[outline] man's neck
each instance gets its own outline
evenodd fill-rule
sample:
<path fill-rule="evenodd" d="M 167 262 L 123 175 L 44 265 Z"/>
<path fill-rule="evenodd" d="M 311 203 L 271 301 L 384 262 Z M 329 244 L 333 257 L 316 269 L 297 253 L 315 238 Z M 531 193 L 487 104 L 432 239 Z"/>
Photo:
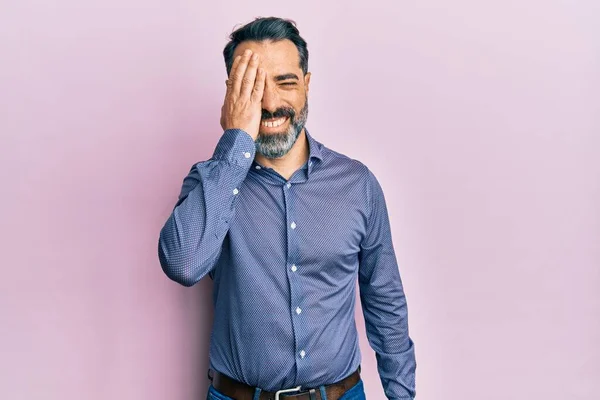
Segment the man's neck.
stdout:
<path fill-rule="evenodd" d="M 257 152 L 255 155 L 255 161 L 263 166 L 272 168 L 286 179 L 290 178 L 296 170 L 300 168 L 307 160 L 309 155 L 309 148 L 308 141 L 303 128 L 296 141 L 288 153 L 286 153 L 283 157 L 274 159 L 268 158 Z"/>

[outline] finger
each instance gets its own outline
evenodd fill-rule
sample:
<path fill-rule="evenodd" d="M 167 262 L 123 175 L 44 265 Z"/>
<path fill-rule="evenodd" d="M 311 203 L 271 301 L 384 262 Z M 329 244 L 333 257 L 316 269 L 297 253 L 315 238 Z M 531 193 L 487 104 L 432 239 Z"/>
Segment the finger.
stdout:
<path fill-rule="evenodd" d="M 252 54 L 251 50 L 247 49 L 244 53 L 237 67 L 233 77 L 233 81 L 232 94 L 237 97 L 239 96 L 243 78 L 251 55 Z"/>
<path fill-rule="evenodd" d="M 245 72 L 244 76 L 242 80 L 242 84 L 240 92 L 240 97 L 249 99 L 253 90 L 255 83 L 255 79 L 256 77 L 259 57 L 258 54 L 254 53 L 251 58 L 250 62 Z"/>
<path fill-rule="evenodd" d="M 237 68 L 242 57 L 242 55 L 240 54 L 235 57 L 230 70 L 229 77 L 230 79 L 231 77 Z"/>
<path fill-rule="evenodd" d="M 228 79 L 226 80 L 227 92 L 228 94 L 231 90 L 233 85 L 233 76 L 242 57 L 243 56 L 239 55 L 235 57 L 231 67 Z"/>
<path fill-rule="evenodd" d="M 266 73 L 263 68 L 259 68 L 257 74 L 252 94 L 251 99 L 254 103 L 261 102 L 263 96 L 266 79 Z"/>

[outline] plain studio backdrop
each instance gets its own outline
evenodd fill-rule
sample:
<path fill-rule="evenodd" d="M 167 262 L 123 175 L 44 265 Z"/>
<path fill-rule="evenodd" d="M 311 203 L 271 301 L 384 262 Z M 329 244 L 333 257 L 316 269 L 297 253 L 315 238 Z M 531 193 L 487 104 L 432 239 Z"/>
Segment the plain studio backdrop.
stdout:
<path fill-rule="evenodd" d="M 207 2 L 184 0 L 73 0 L 53 1 L 3 0 L 0 5 L 0 145 L 2 278 L 0 282 L 0 399 L 89 400 L 200 400 L 206 397 L 209 335 L 212 322 L 212 281 L 207 277 L 190 289 L 176 284 L 163 275 L 157 256 L 158 234 L 176 201 L 182 181 L 192 164 L 209 158 L 222 132 L 219 121 L 226 79 L 222 50 L 232 29 L 261 15 L 294 19 L 308 43 L 312 76 L 308 128 L 318 141 L 368 165 L 380 180 L 388 203 L 394 244 L 408 302 L 410 335 L 415 340 L 418 400 L 592 400 L 600 397 L 600 7 L 598 0 L 400 1 Z M 367 341 L 359 302 L 356 317 L 360 338 L 363 377 L 368 400 L 384 400 L 373 351 Z"/>

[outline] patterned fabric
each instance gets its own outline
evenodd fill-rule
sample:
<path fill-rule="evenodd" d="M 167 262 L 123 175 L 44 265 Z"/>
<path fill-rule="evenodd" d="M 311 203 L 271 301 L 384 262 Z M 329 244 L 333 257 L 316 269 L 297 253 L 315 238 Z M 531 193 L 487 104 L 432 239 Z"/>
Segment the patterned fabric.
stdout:
<path fill-rule="evenodd" d="M 271 391 L 298 386 L 314 387 L 339 381 L 357 369 L 362 359 L 354 317 L 357 280 L 369 344 L 376 354 L 379 376 L 388 399 L 409 399 L 415 397 L 415 375 L 416 365 L 413 340 L 409 337 L 406 301 L 393 246 L 386 204 L 382 188 L 373 173 L 362 163 L 330 149 L 314 139 L 305 127 L 310 159 L 287 180 L 271 168 L 258 164 L 254 159 L 256 149 L 252 137 L 243 130 L 231 129 L 224 132 L 209 160 L 195 163 L 183 181 L 178 201 L 160 233 L 158 247 L 159 259 L 163 270 L 169 278 L 185 286 L 191 286 L 207 275 L 213 280 L 214 321 L 211 334 L 209 355 L 210 367 L 239 381 Z"/>

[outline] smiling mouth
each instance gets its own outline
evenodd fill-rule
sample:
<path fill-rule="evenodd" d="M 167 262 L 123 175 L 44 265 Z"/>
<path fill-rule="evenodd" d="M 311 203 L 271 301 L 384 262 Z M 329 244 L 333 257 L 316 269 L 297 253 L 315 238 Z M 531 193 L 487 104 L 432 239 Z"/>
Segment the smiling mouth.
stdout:
<path fill-rule="evenodd" d="M 288 121 L 289 117 L 281 117 L 283 118 L 279 118 L 265 119 L 261 120 L 261 127 L 264 128 L 275 128 L 280 126 L 284 124 Z"/>

